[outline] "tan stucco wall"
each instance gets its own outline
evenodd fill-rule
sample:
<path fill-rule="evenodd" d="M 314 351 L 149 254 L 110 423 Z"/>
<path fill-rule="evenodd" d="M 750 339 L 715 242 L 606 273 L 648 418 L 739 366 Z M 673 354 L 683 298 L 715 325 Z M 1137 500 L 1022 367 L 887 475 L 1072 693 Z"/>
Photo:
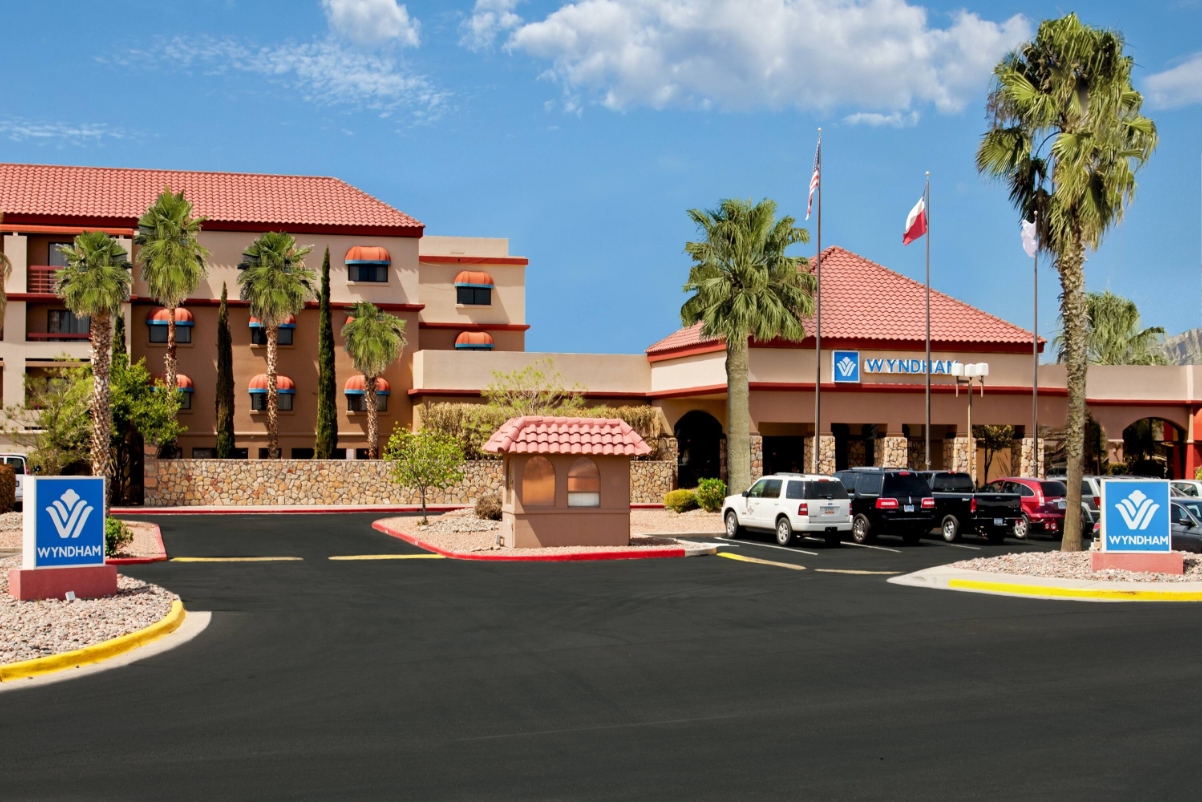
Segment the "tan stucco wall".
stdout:
<path fill-rule="evenodd" d="M 650 382 L 650 369 L 644 355 L 566 354 L 528 352 L 487 352 L 424 350 L 414 355 L 414 386 L 423 389 L 479 390 L 488 385 L 494 372 L 506 373 L 520 370 L 537 361 L 552 359 L 554 370 L 564 375 L 567 385 L 579 384 L 591 393 L 602 394 L 606 393 L 647 392 Z"/>
<path fill-rule="evenodd" d="M 461 329 L 423 328 L 421 335 L 422 348 L 436 350 L 454 350 L 456 337 L 460 334 Z M 494 343 L 493 351 L 525 351 L 525 331 L 497 330 L 491 330 L 487 332 L 493 337 Z"/>
<path fill-rule="evenodd" d="M 430 322 L 456 322 L 480 324 L 525 324 L 525 265 L 458 264 L 436 264 L 422 263 L 420 267 L 420 296 L 425 307 L 422 313 L 422 320 Z M 494 280 L 491 305 L 458 305 L 454 277 L 463 270 L 487 272 Z"/>
<path fill-rule="evenodd" d="M 419 242 L 419 254 L 425 255 L 488 257 L 510 257 L 507 238 L 462 237 L 456 236 L 424 235 Z"/>

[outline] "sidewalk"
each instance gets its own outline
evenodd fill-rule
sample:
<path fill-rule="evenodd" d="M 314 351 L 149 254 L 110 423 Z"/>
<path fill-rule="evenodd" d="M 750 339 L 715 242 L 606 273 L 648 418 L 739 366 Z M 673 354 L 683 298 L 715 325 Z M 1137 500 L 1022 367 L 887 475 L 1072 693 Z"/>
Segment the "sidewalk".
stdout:
<path fill-rule="evenodd" d="M 906 586 L 950 590 L 1038 599 L 1090 601 L 1159 601 L 1163 602 L 1202 601 L 1202 581 L 1188 582 L 1147 582 L 1078 580 L 995 573 L 956 569 L 946 566 L 939 566 L 892 578 L 887 582 Z"/>

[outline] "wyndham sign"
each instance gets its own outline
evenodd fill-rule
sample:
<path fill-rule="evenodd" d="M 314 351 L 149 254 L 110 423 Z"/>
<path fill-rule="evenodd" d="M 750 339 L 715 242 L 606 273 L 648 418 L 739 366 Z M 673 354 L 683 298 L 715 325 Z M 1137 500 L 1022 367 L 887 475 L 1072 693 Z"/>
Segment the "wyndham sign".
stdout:
<path fill-rule="evenodd" d="M 103 565 L 105 558 L 104 518 L 106 483 L 104 477 L 46 477 L 28 476 L 24 485 L 23 500 L 24 514 L 23 569 L 56 568 Z"/>
<path fill-rule="evenodd" d="M 858 351 L 846 351 L 834 350 L 832 354 L 832 373 L 835 383 L 858 383 L 860 379 L 860 363 Z"/>
<path fill-rule="evenodd" d="M 877 374 L 925 375 L 927 371 L 926 359 L 895 358 L 861 358 L 860 351 L 835 350 L 832 353 L 832 374 L 834 383 L 860 383 L 862 373 Z M 952 367 L 959 360 L 932 360 L 931 375 L 952 375 Z"/>
<path fill-rule="evenodd" d="M 1171 523 L 1169 482 L 1162 480 L 1132 481 L 1123 480 L 1103 480 L 1101 502 L 1102 510 L 1101 535 L 1104 550 L 1108 552 L 1131 552 L 1142 553 L 1171 551 Z"/>

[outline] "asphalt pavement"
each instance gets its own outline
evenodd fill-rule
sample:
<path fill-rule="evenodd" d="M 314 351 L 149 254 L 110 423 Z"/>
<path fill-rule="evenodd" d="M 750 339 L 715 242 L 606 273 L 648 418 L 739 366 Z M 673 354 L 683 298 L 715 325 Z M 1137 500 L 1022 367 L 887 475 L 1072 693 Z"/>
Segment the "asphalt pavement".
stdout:
<path fill-rule="evenodd" d="M 288 556 L 288 562 L 169 562 L 122 569 L 180 592 L 188 609 L 213 611 L 212 623 L 194 641 L 131 665 L 70 681 L 0 694 L 0 799 L 158 799 L 669 800 L 1198 799 L 1196 735 L 1202 715 L 1202 607 L 1186 604 L 1043 601 L 900 587 L 881 572 L 905 571 L 1014 549 L 1055 548 L 1049 541 L 997 547 L 967 539 L 959 549 L 931 539 L 911 548 L 884 536 L 871 549 L 801 540 L 795 549 L 776 549 L 767 535 L 721 548 L 765 563 L 711 557 L 582 563 L 494 563 L 442 560 L 332 561 L 329 556 L 422 553 L 369 527 L 378 514 L 157 516 L 171 557 Z"/>

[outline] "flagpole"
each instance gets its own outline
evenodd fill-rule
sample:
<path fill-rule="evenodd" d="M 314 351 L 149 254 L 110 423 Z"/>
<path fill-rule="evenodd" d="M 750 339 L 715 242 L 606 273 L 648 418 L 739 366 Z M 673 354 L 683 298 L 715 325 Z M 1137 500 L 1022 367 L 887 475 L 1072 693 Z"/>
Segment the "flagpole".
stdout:
<path fill-rule="evenodd" d="M 1040 447 L 1038 433 L 1038 368 L 1039 364 L 1038 349 L 1038 244 L 1039 240 L 1038 229 L 1038 213 L 1036 210 L 1034 214 L 1035 230 L 1035 241 L 1036 245 L 1034 259 L 1034 290 L 1033 294 L 1034 302 L 1033 337 L 1033 429 L 1032 434 L 1033 440 L 1032 453 L 1034 478 L 1039 478 Z"/>
<path fill-rule="evenodd" d="M 821 439 L 820 413 L 821 409 L 821 369 L 822 365 L 821 352 L 821 256 L 822 206 L 823 194 L 821 188 L 822 177 L 821 162 L 821 127 L 818 131 L 819 136 L 817 149 L 818 177 L 817 245 L 816 267 L 815 271 L 816 279 L 815 305 L 816 309 L 815 338 L 815 390 L 814 435 L 812 447 L 812 473 L 819 474 L 819 455 Z"/>
<path fill-rule="evenodd" d="M 926 219 L 926 358 L 925 366 L 926 382 L 926 402 L 924 436 L 925 436 L 924 457 L 925 470 L 929 471 L 931 467 L 931 446 L 930 442 L 931 416 L 931 335 L 930 312 L 930 235 L 929 171 L 926 172 L 926 180 L 924 208 Z"/>

